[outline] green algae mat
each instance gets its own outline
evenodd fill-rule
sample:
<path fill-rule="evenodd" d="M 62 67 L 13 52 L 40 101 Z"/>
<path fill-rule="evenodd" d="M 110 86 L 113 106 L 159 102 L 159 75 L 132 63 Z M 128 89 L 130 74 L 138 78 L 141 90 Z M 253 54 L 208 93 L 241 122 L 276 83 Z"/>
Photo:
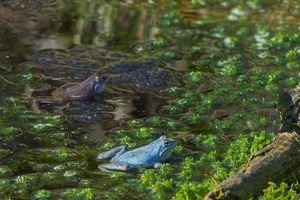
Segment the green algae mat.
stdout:
<path fill-rule="evenodd" d="M 300 1 L 275 2 L 266 0 L 228 1 L 127 1 L 37 1 L 24 1 L 2 0 L 0 6 L 0 119 L 0 197 L 7 199 L 202 199 L 225 179 L 239 171 L 257 151 L 270 144 L 281 125 L 280 113 L 277 109 L 279 96 L 285 88 L 293 89 L 299 84 L 300 54 L 299 11 Z M 164 135 L 177 141 L 171 157 L 158 169 L 139 168 L 128 173 L 118 172 L 110 173 L 99 170 L 98 165 L 106 163 L 96 159 L 98 154 L 125 144 L 131 149 L 146 145 L 160 137 Z M 57 103 L 51 94 L 30 95 L 28 91 L 35 89 L 59 88 L 72 84 L 79 83 L 99 70 L 110 77 L 100 98 L 83 102 L 79 101 Z M 262 199 L 297 199 L 299 174 L 295 173 L 286 183 L 272 183 L 254 198 Z M 32 108 L 34 100 L 48 99 L 37 110 Z"/>

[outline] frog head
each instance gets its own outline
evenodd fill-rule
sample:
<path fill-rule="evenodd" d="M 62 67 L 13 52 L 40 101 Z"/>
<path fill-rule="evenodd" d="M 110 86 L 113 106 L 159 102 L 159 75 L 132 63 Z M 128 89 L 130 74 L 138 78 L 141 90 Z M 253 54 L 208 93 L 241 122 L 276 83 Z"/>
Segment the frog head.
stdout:
<path fill-rule="evenodd" d="M 177 142 L 175 140 L 167 139 L 167 137 L 165 136 L 161 136 L 157 141 L 159 145 L 159 156 L 161 161 L 163 161 L 169 158 L 171 154 L 171 150 L 176 146 Z"/>
<path fill-rule="evenodd" d="M 96 94 L 101 94 L 103 92 L 105 85 L 109 78 L 108 77 L 105 73 L 105 75 L 99 74 L 101 73 L 96 73 L 95 77 L 93 79 L 95 80 L 91 80 L 93 87 L 93 93 Z"/>

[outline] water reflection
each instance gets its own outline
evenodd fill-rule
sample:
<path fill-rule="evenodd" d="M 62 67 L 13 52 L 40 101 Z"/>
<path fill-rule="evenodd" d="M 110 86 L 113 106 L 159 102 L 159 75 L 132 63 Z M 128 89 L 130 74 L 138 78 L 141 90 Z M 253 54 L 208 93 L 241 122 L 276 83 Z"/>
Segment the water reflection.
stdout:
<path fill-rule="evenodd" d="M 42 49 L 64 49 L 68 46 L 76 44 L 81 44 L 92 43 L 99 46 L 126 45 L 131 45 L 135 43 L 143 42 L 153 38 L 160 32 L 156 22 L 156 18 L 150 3 L 144 3 L 140 5 L 125 2 L 120 5 L 116 3 L 109 4 L 104 1 L 94 1 L 67 3 L 62 1 L 52 2 L 46 2 L 40 3 L 36 6 L 33 0 L 32 4 L 18 5 L 11 1 L 6 1 L 0 5 L 0 23 L 4 28 L 17 33 L 16 37 L 21 38 L 24 44 L 37 44 L 33 46 L 35 51 Z M 22 23 L 23 19 L 27 19 L 26 23 Z"/>
<path fill-rule="evenodd" d="M 142 118 L 152 116 L 158 113 L 158 112 L 161 107 L 162 106 L 166 104 L 168 102 L 162 98 L 153 93 L 148 93 L 150 94 L 139 94 L 139 97 L 134 99 L 133 100 L 133 104 L 135 108 L 135 109 L 132 110 L 131 114 L 133 118 Z"/>
<path fill-rule="evenodd" d="M 143 4 L 143 6 L 136 6 L 133 4 L 123 4 L 123 7 L 118 7 L 115 5 L 104 3 L 100 3 L 95 1 L 91 1 L 88 6 L 89 14 L 93 17 L 89 18 L 85 16 L 81 16 L 76 20 L 75 25 L 76 28 L 74 32 L 73 39 L 73 44 L 80 44 L 85 43 L 88 41 L 100 46 L 107 46 L 121 44 L 131 44 L 135 43 L 142 42 L 149 39 L 153 39 L 155 35 L 159 33 L 159 29 L 155 22 L 155 17 L 151 11 L 151 9 L 147 4 Z"/>
<path fill-rule="evenodd" d="M 114 115 L 114 120 L 119 121 L 121 119 L 126 118 L 132 116 L 130 115 L 134 108 L 134 107 L 131 99 L 123 99 L 119 98 L 121 99 L 114 99 L 106 100 L 106 102 L 108 102 L 114 106 L 115 108 L 113 112 L 112 112 Z"/>

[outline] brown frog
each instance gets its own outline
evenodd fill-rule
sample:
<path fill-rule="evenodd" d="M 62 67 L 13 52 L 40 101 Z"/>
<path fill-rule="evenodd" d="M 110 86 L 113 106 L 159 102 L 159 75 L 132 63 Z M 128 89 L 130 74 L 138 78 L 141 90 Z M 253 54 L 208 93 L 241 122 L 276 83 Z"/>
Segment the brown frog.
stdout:
<path fill-rule="evenodd" d="M 52 87 L 48 88 L 32 89 L 27 89 L 27 95 L 33 98 L 33 108 L 38 108 L 39 103 L 48 103 L 63 104 L 72 101 L 85 101 L 89 100 L 102 93 L 104 89 L 105 85 L 108 80 L 108 76 L 99 71 L 92 75 L 84 81 L 82 83 L 73 85 L 74 84 L 68 84 L 63 86 L 59 88 Z"/>

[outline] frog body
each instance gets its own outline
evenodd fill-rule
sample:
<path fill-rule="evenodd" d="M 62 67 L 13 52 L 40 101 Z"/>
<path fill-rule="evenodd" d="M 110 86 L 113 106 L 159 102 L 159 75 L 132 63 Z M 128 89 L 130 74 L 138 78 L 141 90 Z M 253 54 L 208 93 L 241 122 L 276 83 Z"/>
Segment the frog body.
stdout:
<path fill-rule="evenodd" d="M 94 96 L 102 93 L 104 89 L 105 85 L 108 80 L 108 76 L 107 75 L 103 75 L 98 71 L 81 83 L 73 87 L 71 87 L 61 91 L 60 93 L 62 97 L 71 101 L 83 101 L 88 100 L 94 97 Z"/>
<path fill-rule="evenodd" d="M 171 151 L 176 145 L 176 141 L 168 139 L 166 136 L 161 136 L 160 138 L 147 145 L 137 148 L 133 150 L 129 151 L 126 145 L 120 146 L 106 152 L 99 154 L 97 158 L 101 160 L 104 159 L 111 159 L 109 164 L 105 164 L 99 165 L 99 169 L 106 171 L 129 171 L 137 167 L 143 167 L 147 168 L 152 167 L 157 168 L 161 166 L 163 161 L 167 160 L 171 155 Z"/>
<path fill-rule="evenodd" d="M 30 95 L 33 99 L 33 97 L 38 97 L 34 99 L 34 103 L 52 103 L 61 104 L 72 101 L 86 101 L 92 99 L 93 97 L 102 93 L 104 89 L 106 83 L 108 79 L 108 75 L 104 75 L 99 71 L 98 71 L 81 83 L 79 84 L 68 84 L 63 86 L 59 88 L 53 88 L 55 87 L 39 89 L 34 89 L 30 91 Z"/>

